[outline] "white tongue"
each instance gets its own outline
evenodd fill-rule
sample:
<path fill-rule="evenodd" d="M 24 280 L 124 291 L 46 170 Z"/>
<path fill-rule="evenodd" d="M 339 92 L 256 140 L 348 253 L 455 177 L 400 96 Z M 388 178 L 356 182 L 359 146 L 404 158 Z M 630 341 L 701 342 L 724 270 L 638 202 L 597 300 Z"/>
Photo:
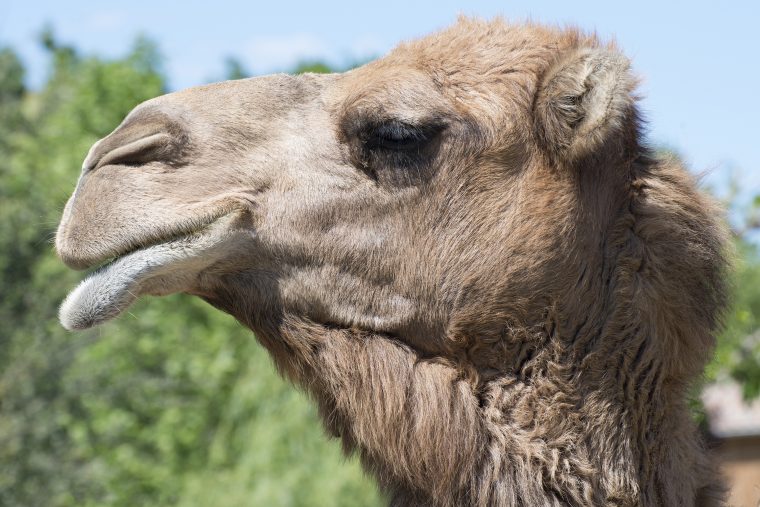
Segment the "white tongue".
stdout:
<path fill-rule="evenodd" d="M 59 311 L 59 320 L 67 330 L 79 330 L 89 328 L 117 316 L 136 300 L 144 291 L 142 286 L 154 275 L 160 274 L 166 266 L 173 261 L 183 259 L 183 248 L 175 242 L 158 245 L 137 251 L 123 257 L 101 268 L 82 281 L 67 297 L 62 304 Z"/>
<path fill-rule="evenodd" d="M 59 310 L 59 321 L 68 330 L 87 329 L 119 315 L 140 296 L 147 293 L 158 295 L 167 294 L 189 290 L 199 272 L 230 253 L 240 230 L 230 229 L 234 217 L 227 215 L 202 233 L 138 250 L 102 267 L 83 280 L 64 300 Z"/>

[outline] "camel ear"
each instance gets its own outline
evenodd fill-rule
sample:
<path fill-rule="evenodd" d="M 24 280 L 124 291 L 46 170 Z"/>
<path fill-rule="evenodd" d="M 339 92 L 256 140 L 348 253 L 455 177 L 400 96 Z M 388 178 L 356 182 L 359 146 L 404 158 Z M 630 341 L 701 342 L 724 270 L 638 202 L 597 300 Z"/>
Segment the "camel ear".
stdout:
<path fill-rule="evenodd" d="M 546 75 L 538 91 L 535 109 L 538 134 L 546 149 L 556 160 L 573 161 L 596 150 L 620 134 L 634 103 L 633 91 L 635 80 L 631 73 L 629 60 L 620 53 L 605 49 L 582 49 L 573 51 L 554 65 Z"/>

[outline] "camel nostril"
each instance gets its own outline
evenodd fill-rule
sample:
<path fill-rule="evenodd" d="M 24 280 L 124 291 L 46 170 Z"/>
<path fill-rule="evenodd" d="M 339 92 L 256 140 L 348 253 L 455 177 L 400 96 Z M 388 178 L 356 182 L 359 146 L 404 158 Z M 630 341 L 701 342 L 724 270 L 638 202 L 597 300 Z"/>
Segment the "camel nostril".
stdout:
<path fill-rule="evenodd" d="M 138 165 L 155 161 L 163 161 L 173 163 L 179 163 L 189 140 L 186 130 L 176 116 L 158 108 L 156 104 L 143 104 L 135 109 L 113 132 L 93 145 L 83 164 L 83 174 L 111 164 Z"/>
<path fill-rule="evenodd" d="M 163 132 L 157 132 L 111 148 L 112 143 L 96 145 L 91 155 L 86 158 L 83 171 L 87 172 L 109 164 L 116 164 L 133 165 L 161 159 L 163 155 L 170 154 L 173 139 L 170 134 Z"/>

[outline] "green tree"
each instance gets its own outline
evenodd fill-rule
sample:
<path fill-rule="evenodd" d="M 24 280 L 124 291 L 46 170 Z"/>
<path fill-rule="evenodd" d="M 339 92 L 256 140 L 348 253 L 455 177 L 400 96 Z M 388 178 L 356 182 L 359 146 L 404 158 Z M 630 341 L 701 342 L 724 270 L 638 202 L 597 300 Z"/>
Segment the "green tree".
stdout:
<path fill-rule="evenodd" d="M 225 70 L 225 79 L 232 80 L 240 79 L 248 77 L 251 75 L 247 70 L 241 60 L 235 57 L 227 57 L 224 62 Z"/>
<path fill-rule="evenodd" d="M 335 72 L 329 65 L 322 61 L 316 60 L 306 60 L 298 63 L 292 71 L 293 74 L 314 73 L 322 73 L 320 74 Z"/>

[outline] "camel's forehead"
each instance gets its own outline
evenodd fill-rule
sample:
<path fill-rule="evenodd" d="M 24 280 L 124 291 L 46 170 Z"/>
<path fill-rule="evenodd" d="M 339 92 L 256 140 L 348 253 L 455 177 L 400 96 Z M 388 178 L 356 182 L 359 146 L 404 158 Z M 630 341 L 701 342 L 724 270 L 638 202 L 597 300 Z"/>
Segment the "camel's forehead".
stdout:
<path fill-rule="evenodd" d="M 348 96 L 389 107 L 397 103 L 413 102 L 423 97 L 417 108 L 448 98 L 453 109 L 465 108 L 478 115 L 491 113 L 496 102 L 505 107 L 515 106 L 519 109 L 529 107 L 535 89 L 546 68 L 554 62 L 564 50 L 582 45 L 596 45 L 595 38 L 585 36 L 573 29 L 560 30 L 527 24 L 514 25 L 498 20 L 488 22 L 463 18 L 451 27 L 416 40 L 401 43 L 387 55 L 353 72 L 346 81 Z"/>
<path fill-rule="evenodd" d="M 451 27 L 416 40 L 402 43 L 383 59 L 387 64 L 406 65 L 426 69 L 431 72 L 447 72 L 453 77 L 486 79 L 491 75 L 504 71 L 530 72 L 553 60 L 562 50 L 584 43 L 593 43 L 593 39 L 582 35 L 575 29 L 563 30 L 528 24 L 513 25 L 499 19 L 487 22 L 469 19 L 461 19 Z"/>

